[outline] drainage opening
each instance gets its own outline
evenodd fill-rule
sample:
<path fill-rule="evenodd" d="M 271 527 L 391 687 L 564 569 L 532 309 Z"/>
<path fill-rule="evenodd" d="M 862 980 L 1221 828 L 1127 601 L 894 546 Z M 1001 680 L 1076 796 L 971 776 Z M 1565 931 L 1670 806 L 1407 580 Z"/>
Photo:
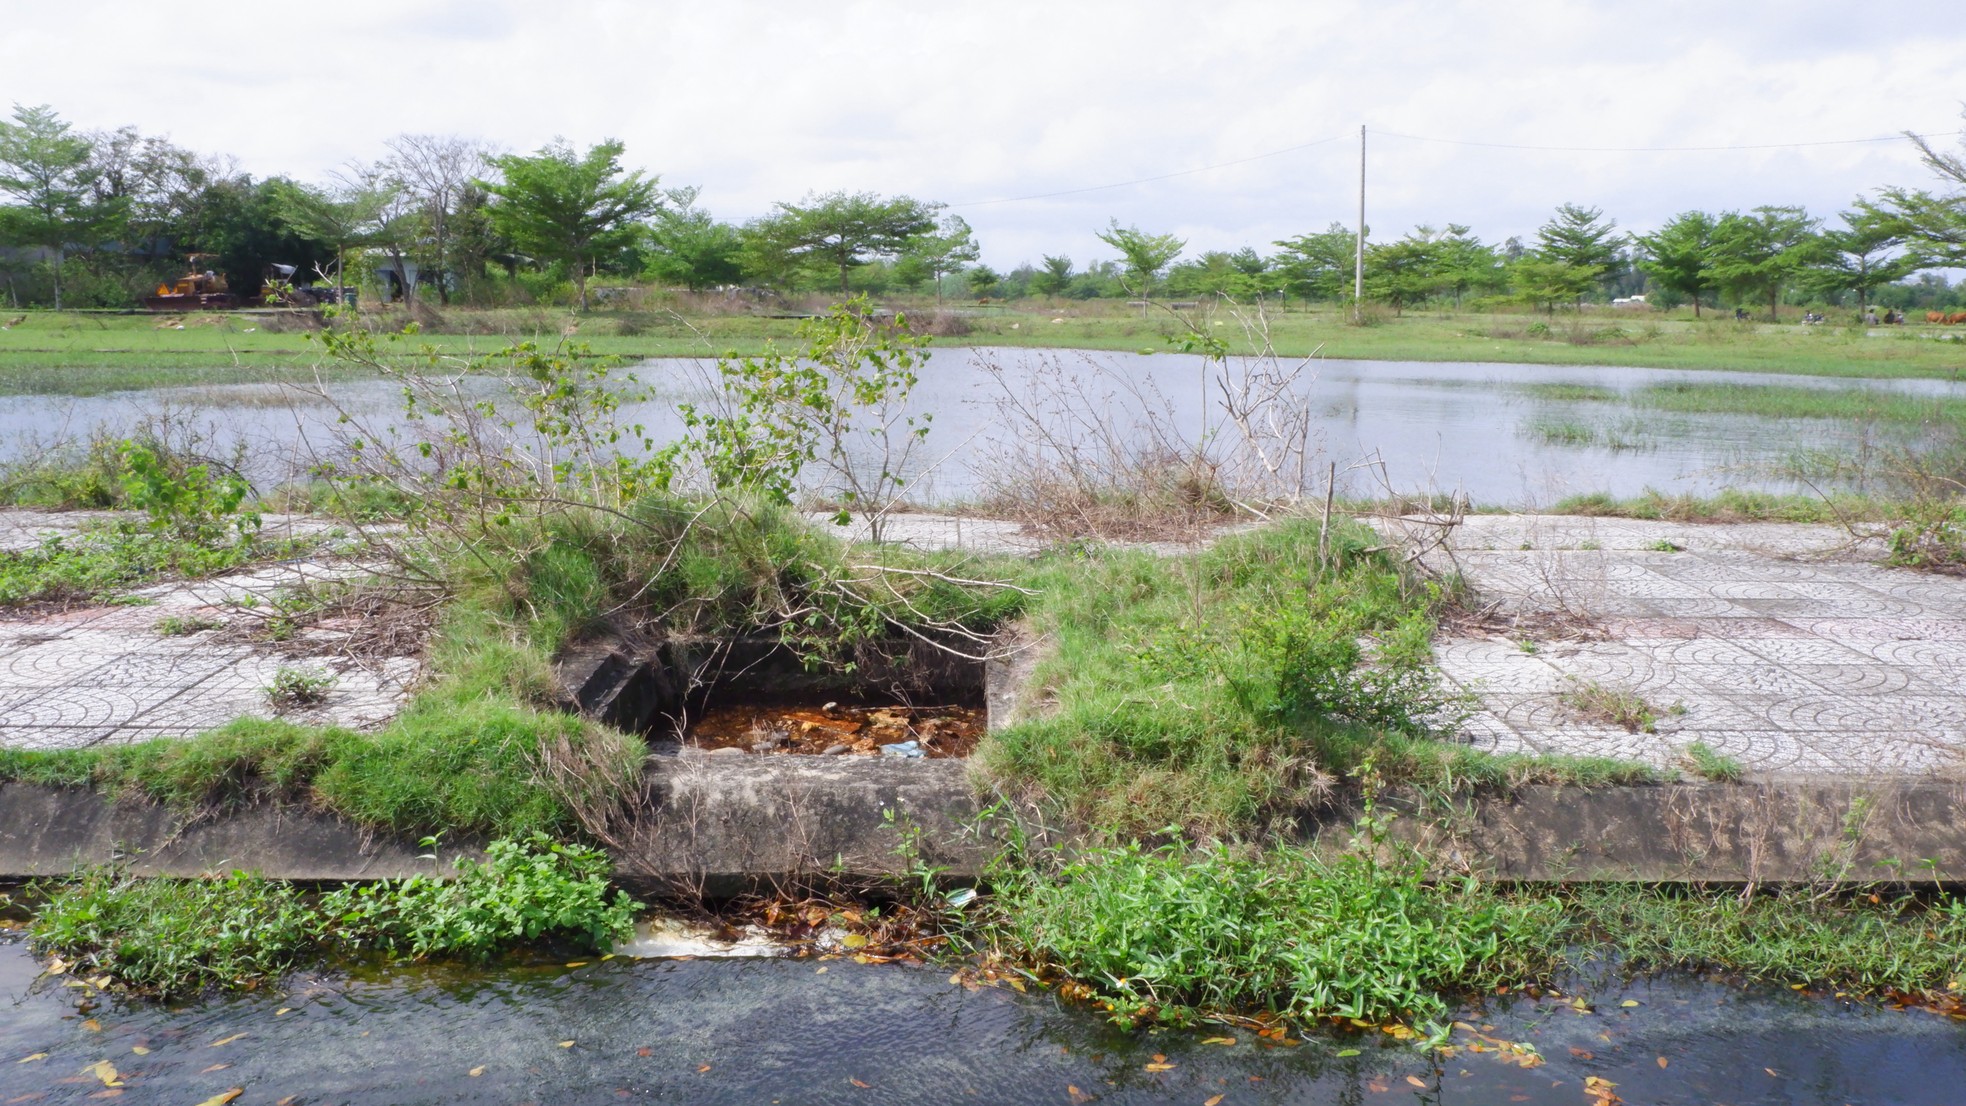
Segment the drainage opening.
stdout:
<path fill-rule="evenodd" d="M 652 676 L 657 692 L 646 733 L 653 744 L 753 755 L 874 756 L 910 759 L 968 757 L 987 730 L 984 665 L 917 642 L 882 642 L 856 650 L 851 664 L 814 665 L 780 642 L 669 642 L 660 649 Z"/>

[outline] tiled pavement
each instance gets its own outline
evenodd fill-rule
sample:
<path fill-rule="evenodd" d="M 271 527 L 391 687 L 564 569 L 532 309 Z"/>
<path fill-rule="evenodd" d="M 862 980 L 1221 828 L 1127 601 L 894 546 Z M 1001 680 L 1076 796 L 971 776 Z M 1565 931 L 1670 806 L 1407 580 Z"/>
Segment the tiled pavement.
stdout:
<path fill-rule="evenodd" d="M 370 728 L 395 714 L 420 667 L 414 659 L 357 660 L 337 648 L 347 628 L 314 629 L 301 638 L 301 648 L 276 652 L 264 646 L 217 641 L 218 630 L 171 638 L 154 628 L 166 616 L 200 615 L 232 623 L 252 618 L 276 592 L 304 581 L 348 574 L 348 566 L 295 562 L 212 580 L 162 585 L 137 592 L 151 604 L 81 608 L 53 614 L 0 618 L 0 746 L 23 748 L 75 748 L 193 734 L 242 716 L 273 716 L 265 689 L 282 666 L 332 675 L 336 680 L 322 705 L 286 715 L 298 721 Z"/>
<path fill-rule="evenodd" d="M 1966 774 L 1966 579 L 1880 567 L 1877 548 L 1859 549 L 1837 528 L 1770 524 L 1714 526 L 1558 517 L 1471 517 L 1456 537 L 1454 559 L 1482 596 L 1510 608 L 1568 612 L 1592 619 L 1605 640 L 1566 640 L 1564 634 L 1528 635 L 1533 653 L 1508 636 L 1448 638 L 1435 647 L 1441 671 L 1479 701 L 1464 735 L 1477 746 L 1494 750 L 1603 755 L 1670 765 L 1696 740 L 1760 773 Z M 1636 692 L 1659 713 L 1655 734 L 1581 721 L 1558 698 L 1566 689 L 1589 683 Z"/>

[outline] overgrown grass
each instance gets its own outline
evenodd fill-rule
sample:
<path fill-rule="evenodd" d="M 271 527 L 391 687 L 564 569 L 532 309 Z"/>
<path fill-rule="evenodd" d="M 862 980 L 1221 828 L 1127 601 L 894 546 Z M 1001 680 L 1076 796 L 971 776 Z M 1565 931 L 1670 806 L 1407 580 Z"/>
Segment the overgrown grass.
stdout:
<path fill-rule="evenodd" d="M 161 999 L 185 997 L 213 987 L 252 989 L 334 948 L 377 948 L 413 956 L 480 959 L 523 943 L 551 940 L 598 952 L 629 935 L 639 903 L 609 887 L 606 853 L 535 837 L 492 842 L 483 862 L 461 860 L 449 880 L 424 877 L 347 886 L 314 898 L 292 883 L 240 872 L 212 879 L 136 878 L 113 868 L 86 869 L 70 881 L 41 883 L 32 889 L 46 900 L 32 920 L 29 939 L 38 952 L 61 957 L 69 974 Z"/>
<path fill-rule="evenodd" d="M 1897 501 L 1855 493 L 1837 493 L 1826 497 L 1802 493 L 1777 493 L 1727 488 L 1712 496 L 1649 490 L 1636 497 L 1618 498 L 1602 492 L 1566 497 L 1547 509 L 1549 513 L 1683 522 L 1720 523 L 1758 521 L 1802 523 L 1836 523 L 1842 521 L 1880 521 L 1898 516 L 1905 507 Z"/>
<path fill-rule="evenodd" d="M 1037 716 L 990 736 L 977 751 L 985 768 L 1006 786 L 1041 797 L 1096 834 L 1121 839 L 1176 829 L 1198 836 L 1238 833 L 1277 823 L 1329 797 L 1347 776 L 1369 770 L 1387 779 L 1449 789 L 1464 785 L 1504 786 L 1529 780 L 1636 781 L 1654 778 L 1641 766 L 1604 761 L 1491 756 L 1432 736 L 1463 704 L 1439 684 L 1427 661 L 1439 591 L 1404 578 L 1363 527 L 1333 528 L 1331 565 L 1319 572 L 1317 524 L 1294 519 L 1230 538 L 1191 557 L 1168 558 L 1137 551 L 1104 550 L 1042 560 L 1027 582 L 1039 592 L 1028 617 L 1048 652 L 1034 676 Z"/>
<path fill-rule="evenodd" d="M 1648 969 L 1717 969 L 1771 982 L 1835 987 L 1856 992 L 1944 992 L 1966 981 L 1966 901 L 1952 895 L 1918 896 L 1906 892 L 1857 890 L 1831 894 L 1809 889 L 1777 891 L 1745 896 L 1733 891 L 1585 885 L 1569 892 L 1570 913 L 1595 941 L 1610 948 L 1630 967 Z"/>
<path fill-rule="evenodd" d="M 1676 413 L 1749 415 L 1770 418 L 1860 420 L 1916 424 L 1938 421 L 1955 422 L 1966 416 L 1966 401 L 1867 388 L 1817 387 L 1679 381 L 1644 386 L 1631 391 L 1626 398 L 1635 407 Z"/>
<path fill-rule="evenodd" d="M 113 600 L 125 591 L 163 579 L 193 579 L 222 574 L 252 563 L 300 555 L 319 544 L 312 539 L 246 539 L 215 541 L 150 531 L 129 523 L 114 523 L 70 537 L 49 538 L 39 545 L 18 551 L 0 550 L 0 607 L 36 601 L 72 602 Z"/>
<path fill-rule="evenodd" d="M 1561 909 L 1553 898 L 1521 894 L 1505 897 L 1471 878 L 1432 884 L 1412 857 L 1385 866 L 1352 852 L 1330 862 L 1287 846 L 1243 854 L 1223 848 L 1191 853 L 1175 845 L 1151 850 L 1132 845 L 1091 851 L 1055 871 L 1019 869 L 999 882 L 992 936 L 1009 954 L 1064 976 L 1103 998 L 1120 1018 L 1188 1022 L 1208 1013 L 1269 1014 L 1304 1023 L 1325 1018 L 1438 1021 L 1448 1011 L 1442 992 L 1482 990 L 1549 970 L 1553 935 L 1561 931 Z"/>

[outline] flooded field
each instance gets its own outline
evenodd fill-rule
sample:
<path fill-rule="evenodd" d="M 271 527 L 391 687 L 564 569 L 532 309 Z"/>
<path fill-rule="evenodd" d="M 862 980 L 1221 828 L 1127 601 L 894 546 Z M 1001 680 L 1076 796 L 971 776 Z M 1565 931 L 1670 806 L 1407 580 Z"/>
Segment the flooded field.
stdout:
<path fill-rule="evenodd" d="M 1534 1106 L 1855 1103 L 1877 1106 L 1953 1102 L 1966 1078 L 1966 1033 L 1947 1019 L 1774 989 L 1748 989 L 1681 976 L 1625 985 L 1612 976 L 1572 981 L 1576 994 L 1507 997 L 1460 1011 L 1450 1052 L 1427 1052 L 1378 1030 L 1271 1039 L 1230 1027 L 1122 1033 L 1091 1011 L 1041 992 L 952 984 L 948 968 L 858 964 L 849 959 L 616 959 L 483 969 L 411 968 L 293 978 L 284 989 L 164 1007 L 108 1002 L 90 1007 L 57 980 L 34 981 L 39 968 L 18 943 L 0 942 L 0 1103 L 84 1103 L 120 1090 L 129 1102 L 203 1103 L 237 1088 L 239 1104 L 608 1103 L 627 1101 L 730 1103 L 1293 1104 L 1530 1104 Z"/>
<path fill-rule="evenodd" d="M 1792 406 L 1770 405 L 1775 414 L 1685 410 L 1689 404 L 1638 406 L 1639 394 L 1688 385 L 1735 386 L 1744 390 L 1843 390 L 1934 400 L 1966 400 L 1966 384 L 1934 380 L 1870 381 L 1774 374 L 1603 367 L 1396 362 L 1316 361 L 1296 384 L 1311 408 L 1313 440 L 1343 470 L 1369 456 L 1383 459 L 1383 472 L 1353 472 L 1343 490 L 1361 494 L 1461 489 L 1485 505 L 1532 506 L 1575 493 L 1711 492 L 1724 487 L 1794 489 L 1770 470 L 1805 450 L 1864 451 L 1920 432 L 1913 422 L 1794 416 Z M 916 501 L 949 503 L 973 497 L 988 484 L 990 457 L 1027 428 L 1004 416 L 1004 399 L 1063 382 L 1122 425 L 1150 405 L 1176 434 L 1192 439 L 1204 431 L 1203 364 L 1196 356 L 1003 349 L 952 349 L 932 352 L 913 397 L 913 410 L 935 416 L 907 474 Z M 0 413 L 0 459 L 100 425 L 118 429 L 165 410 L 254 448 L 261 476 L 277 479 L 337 454 L 337 407 L 379 426 L 393 421 L 400 393 L 385 381 L 343 381 L 328 385 L 332 402 L 273 384 L 206 385 L 85 397 L 41 395 L 11 398 Z M 659 401 L 623 412 L 662 439 L 680 428 L 673 402 L 705 399 L 706 366 L 690 361 L 649 361 L 635 371 L 658 390 Z"/>

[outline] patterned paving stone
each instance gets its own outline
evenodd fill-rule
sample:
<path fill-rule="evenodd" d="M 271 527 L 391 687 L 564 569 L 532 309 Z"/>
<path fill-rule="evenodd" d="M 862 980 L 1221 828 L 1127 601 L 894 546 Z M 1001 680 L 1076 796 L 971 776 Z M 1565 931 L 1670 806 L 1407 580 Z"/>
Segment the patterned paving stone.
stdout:
<path fill-rule="evenodd" d="M 408 657 L 358 664 L 325 641 L 318 656 L 277 655 L 250 645 L 220 643 L 207 634 L 164 638 L 154 628 L 162 612 L 209 610 L 220 618 L 251 617 L 235 608 L 214 605 L 214 595 L 267 594 L 309 579 L 346 575 L 355 570 L 347 564 L 289 564 L 215 581 L 163 585 L 149 590 L 155 605 L 79 608 L 43 616 L 0 619 L 0 747 L 59 749 L 194 735 L 242 716 L 272 716 L 265 689 L 281 666 L 313 667 L 332 674 L 336 681 L 323 705 L 295 717 L 301 721 L 373 728 L 393 718 L 420 672 L 419 662 Z M 20 513 L 0 510 L 0 549 L 21 529 Z"/>
<path fill-rule="evenodd" d="M 1698 526 L 1625 520 L 1577 520 L 1487 516 L 1469 521 L 1459 564 L 1485 601 L 1592 611 L 1612 641 L 1593 643 L 1544 643 L 1537 656 L 1562 676 L 1635 691 L 1660 713 L 1656 734 L 1634 735 L 1583 724 L 1557 700 L 1565 686 L 1542 688 L 1522 679 L 1484 682 L 1473 678 L 1508 671 L 1497 653 L 1476 651 L 1457 641 L 1442 642 L 1436 658 L 1445 676 L 1474 688 L 1492 725 L 1468 736 L 1477 747 L 1503 747 L 1511 730 L 1522 747 L 1565 753 L 1628 756 L 1666 767 L 1681 759 L 1685 746 L 1700 740 L 1754 772 L 1966 775 L 1966 580 L 1920 574 L 1860 561 L 1847 535 L 1836 528 L 1780 525 Z M 1685 551 L 1666 555 L 1652 547 L 1669 540 Z"/>

